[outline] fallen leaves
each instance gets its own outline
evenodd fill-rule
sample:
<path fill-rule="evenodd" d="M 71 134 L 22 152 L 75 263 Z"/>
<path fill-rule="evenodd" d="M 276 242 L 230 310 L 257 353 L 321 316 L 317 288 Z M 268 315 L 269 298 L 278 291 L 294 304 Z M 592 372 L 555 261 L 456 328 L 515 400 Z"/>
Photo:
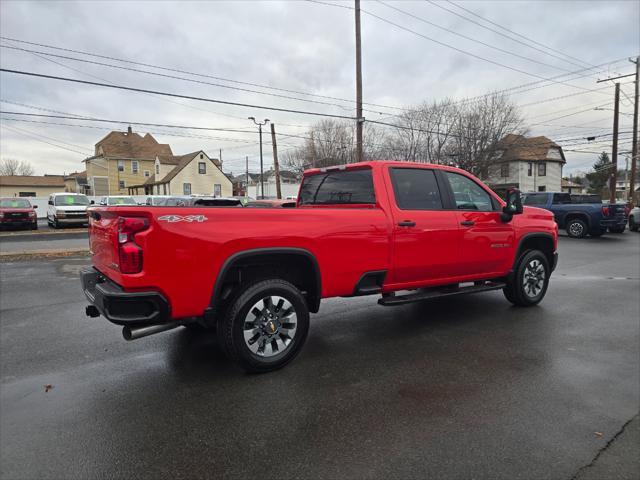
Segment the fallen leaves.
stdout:
<path fill-rule="evenodd" d="M 52 384 L 48 384 L 44 386 L 45 390 L 45 393 L 47 393 L 55 387 Z"/>

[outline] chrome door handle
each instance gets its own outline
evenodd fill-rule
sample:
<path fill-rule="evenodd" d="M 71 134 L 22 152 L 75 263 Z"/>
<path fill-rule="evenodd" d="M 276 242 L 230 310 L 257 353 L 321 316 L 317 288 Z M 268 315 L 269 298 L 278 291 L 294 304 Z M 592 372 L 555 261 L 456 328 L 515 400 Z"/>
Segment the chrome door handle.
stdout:
<path fill-rule="evenodd" d="M 402 221 L 398 223 L 398 226 L 405 227 L 414 227 L 416 224 L 416 222 L 412 221 Z"/>
<path fill-rule="evenodd" d="M 464 221 L 460 222 L 460 225 L 465 226 L 471 226 L 475 225 L 475 222 L 473 221 Z"/>

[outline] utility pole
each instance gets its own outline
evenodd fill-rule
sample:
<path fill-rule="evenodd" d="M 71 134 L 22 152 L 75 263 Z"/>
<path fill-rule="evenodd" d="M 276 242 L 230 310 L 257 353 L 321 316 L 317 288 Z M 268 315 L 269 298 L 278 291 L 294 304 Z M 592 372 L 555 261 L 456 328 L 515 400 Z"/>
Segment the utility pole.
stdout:
<path fill-rule="evenodd" d="M 249 181 L 248 159 L 248 156 L 245 157 L 246 163 L 246 182 L 245 193 L 245 197 L 248 197 Z"/>
<path fill-rule="evenodd" d="M 361 48 L 361 32 L 360 9 L 360 0 L 355 0 L 355 9 L 356 63 L 356 123 L 356 162 L 363 162 L 363 127 L 364 119 L 362 116 L 362 83 Z"/>
<path fill-rule="evenodd" d="M 259 126 L 259 139 L 260 149 L 259 147 L 260 155 L 260 186 L 261 194 L 259 198 L 264 198 L 264 186 L 263 163 L 263 159 L 262 136 L 262 126 L 268 124 L 270 119 L 266 119 L 262 122 L 257 122 L 254 117 L 248 117 L 249 120 L 253 120 L 254 123 Z"/>
<path fill-rule="evenodd" d="M 640 72 L 640 57 L 636 57 L 636 61 L 630 60 L 636 65 L 635 80 L 634 107 L 633 122 L 632 152 L 630 185 L 629 198 L 632 207 L 635 206 L 634 189 L 635 191 L 635 180 L 637 172 L 637 162 L 639 154 L 638 151 L 638 104 L 639 94 Z"/>
<path fill-rule="evenodd" d="M 272 122 L 270 126 L 271 130 L 271 134 L 273 153 L 274 169 L 276 186 L 276 193 L 277 199 L 281 199 L 282 197 L 281 193 L 281 189 L 278 158 L 277 147 L 276 139 L 275 126 Z"/>
<path fill-rule="evenodd" d="M 619 101 L 620 93 L 620 84 L 618 81 L 615 85 L 615 98 L 613 128 L 612 162 L 612 173 L 610 181 L 610 203 L 616 203 L 616 192 L 617 170 L 618 140 Z"/>

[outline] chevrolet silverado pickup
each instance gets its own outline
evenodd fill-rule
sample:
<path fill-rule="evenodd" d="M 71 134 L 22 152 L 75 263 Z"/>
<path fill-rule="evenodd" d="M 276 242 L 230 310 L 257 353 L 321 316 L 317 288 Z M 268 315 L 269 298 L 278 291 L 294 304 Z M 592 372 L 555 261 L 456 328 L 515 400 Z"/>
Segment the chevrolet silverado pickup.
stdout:
<path fill-rule="evenodd" d="M 518 306 L 534 306 L 544 298 L 557 258 L 557 226 L 550 211 L 522 206 L 518 190 L 508 191 L 506 203 L 475 177 L 457 168 L 419 163 L 376 161 L 305 171 L 295 207 L 262 209 L 209 206 L 93 206 L 89 208 L 89 237 L 93 265 L 80 272 L 83 290 L 90 303 L 85 312 L 91 317 L 102 316 L 123 328 L 123 338 L 130 340 L 179 327 L 216 329 L 217 339 L 228 356 L 249 372 L 264 372 L 283 367 L 300 352 L 309 331 L 310 313 L 318 312 L 322 298 L 379 295 L 379 305 L 393 306 L 440 297 L 502 289 L 507 300 Z"/>

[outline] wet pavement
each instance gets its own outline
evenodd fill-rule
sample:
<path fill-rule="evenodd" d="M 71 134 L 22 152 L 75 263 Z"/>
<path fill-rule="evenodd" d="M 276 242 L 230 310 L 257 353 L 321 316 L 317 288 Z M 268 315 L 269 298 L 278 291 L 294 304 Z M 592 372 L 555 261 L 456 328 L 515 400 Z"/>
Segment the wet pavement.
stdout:
<path fill-rule="evenodd" d="M 293 478 L 444 478 L 549 479 L 592 478 L 594 465 L 606 472 L 638 472 L 636 449 L 614 448 L 624 436 L 623 428 L 638 412 L 640 397 L 640 235 L 629 233 L 597 239 L 560 239 L 560 262 L 542 305 L 527 310 L 510 306 L 499 291 L 396 307 L 378 307 L 375 297 L 328 300 L 312 318 L 309 340 L 299 357 L 285 369 L 265 375 L 245 375 L 221 355 L 213 337 L 179 329 L 132 342 L 123 341 L 118 328 L 101 318 L 87 319 L 76 273 L 88 259 L 64 259 L 0 264 L 0 466 L 2 478 Z"/>

